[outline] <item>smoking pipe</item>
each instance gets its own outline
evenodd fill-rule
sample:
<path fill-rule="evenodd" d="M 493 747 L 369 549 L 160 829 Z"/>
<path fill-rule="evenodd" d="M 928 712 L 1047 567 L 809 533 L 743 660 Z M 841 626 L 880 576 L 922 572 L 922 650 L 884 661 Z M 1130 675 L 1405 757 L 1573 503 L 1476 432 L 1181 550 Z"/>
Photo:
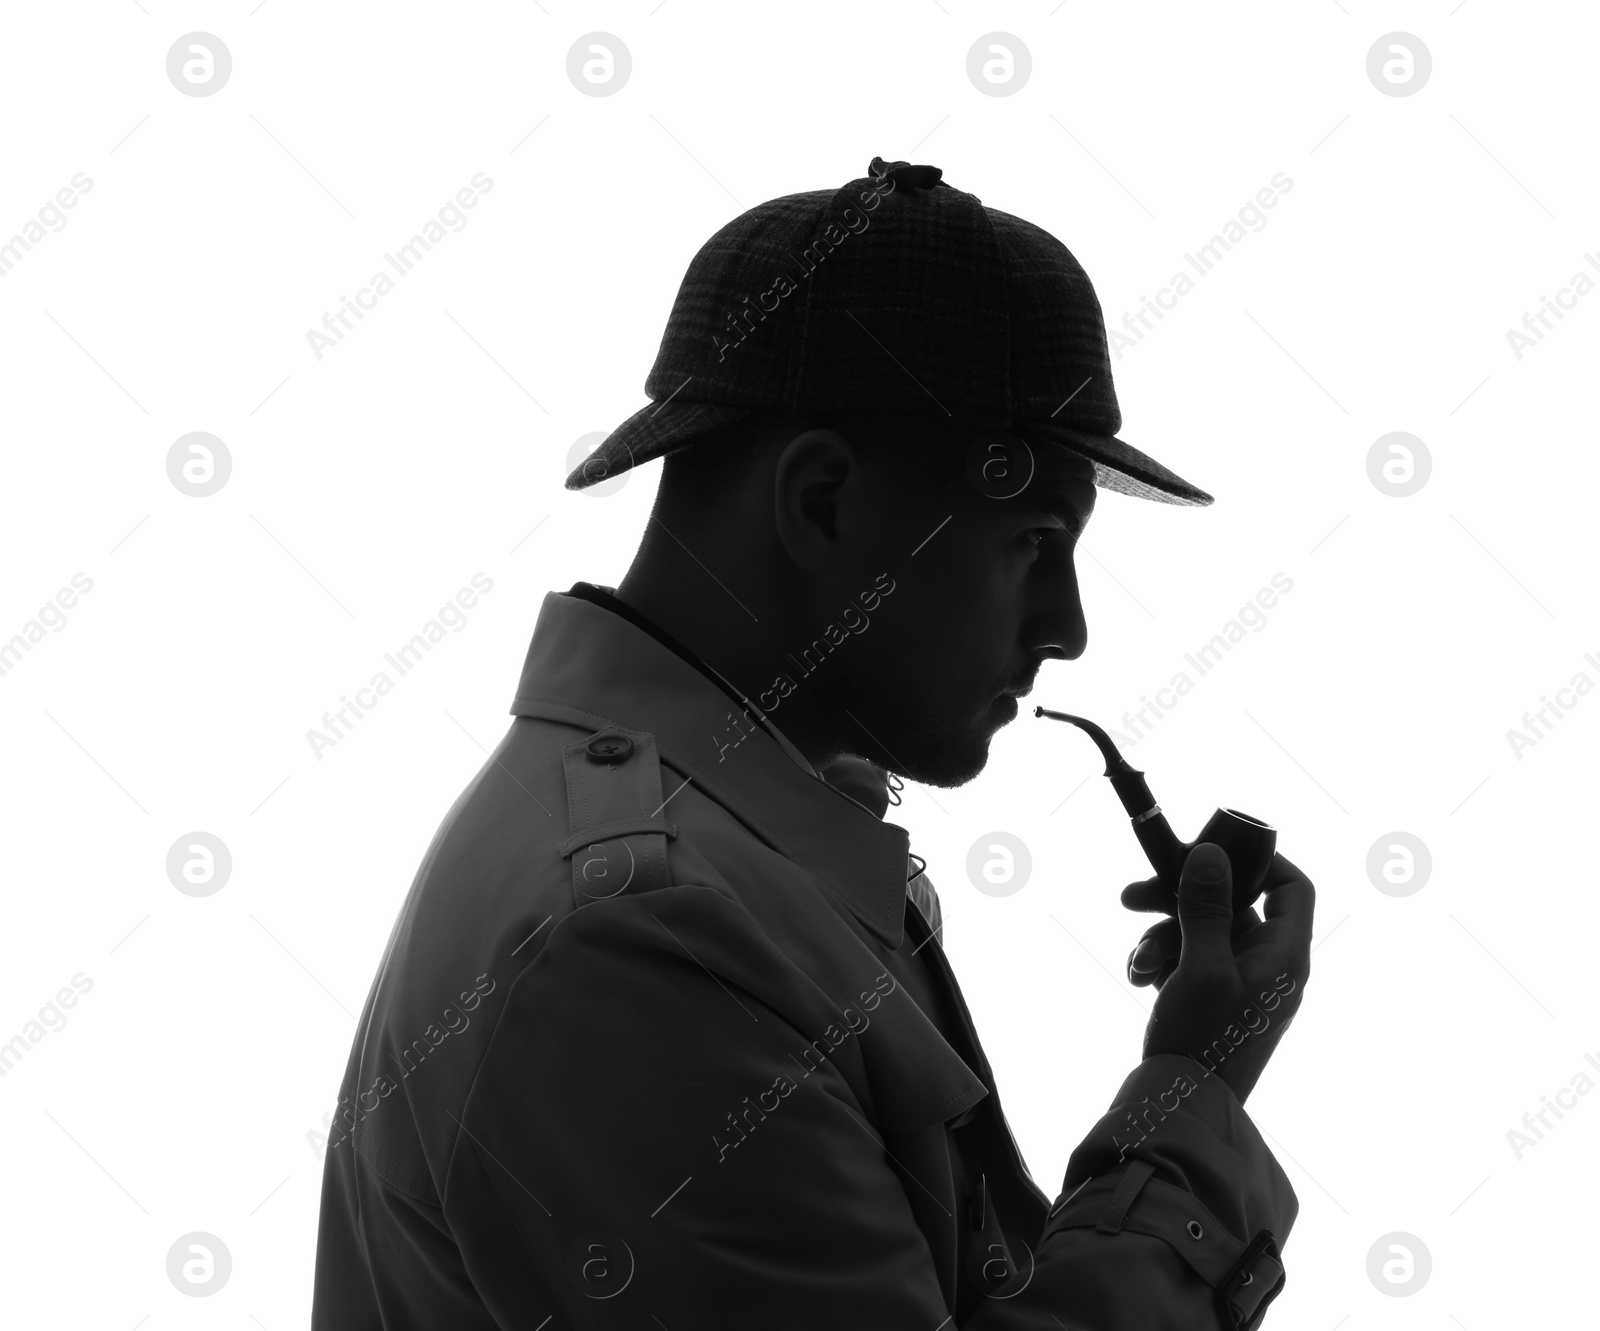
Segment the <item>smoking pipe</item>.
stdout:
<path fill-rule="evenodd" d="M 1232 869 L 1234 910 L 1237 915 L 1252 905 L 1261 894 L 1263 880 L 1275 854 L 1276 832 L 1271 826 L 1237 810 L 1218 808 L 1192 842 L 1179 841 L 1146 784 L 1143 773 L 1131 767 L 1102 728 L 1084 718 L 1036 706 L 1035 715 L 1067 722 L 1083 730 L 1095 743 L 1107 762 L 1106 775 L 1131 820 L 1133 830 L 1160 882 L 1172 892 L 1175 904 L 1181 870 L 1191 847 L 1204 842 L 1216 843 L 1226 854 Z"/>

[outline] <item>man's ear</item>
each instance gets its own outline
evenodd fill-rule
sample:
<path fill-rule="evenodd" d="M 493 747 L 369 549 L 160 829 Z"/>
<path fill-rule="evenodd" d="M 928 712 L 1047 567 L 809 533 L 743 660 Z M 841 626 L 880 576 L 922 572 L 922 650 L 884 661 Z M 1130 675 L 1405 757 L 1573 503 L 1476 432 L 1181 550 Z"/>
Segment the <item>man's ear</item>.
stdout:
<path fill-rule="evenodd" d="M 775 521 L 778 537 L 790 559 L 800 568 L 815 568 L 827 560 L 837 546 L 839 505 L 846 486 L 859 472 L 858 456 L 846 437 L 832 429 L 814 428 L 801 431 L 784 447 L 776 463 L 774 478 Z"/>

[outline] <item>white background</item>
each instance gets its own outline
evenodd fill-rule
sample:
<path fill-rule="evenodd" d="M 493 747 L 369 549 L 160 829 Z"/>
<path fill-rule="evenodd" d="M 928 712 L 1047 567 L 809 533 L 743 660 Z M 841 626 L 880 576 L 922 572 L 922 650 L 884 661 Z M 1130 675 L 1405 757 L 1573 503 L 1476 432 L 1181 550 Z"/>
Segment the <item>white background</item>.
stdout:
<path fill-rule="evenodd" d="M 1592 75 L 1600 28 L 1590 7 L 1457 0 L 1188 6 L 990 3 L 332 5 L 108 1 L 8 8 L 0 51 L 0 238 L 19 230 L 79 171 L 93 187 L 0 281 L 4 451 L 0 639 L 17 632 L 80 571 L 94 586 L 0 681 L 7 856 L 0 956 L 0 1042 L 12 1038 L 78 973 L 93 986 L 1 1079 L 8 1326 L 292 1328 L 308 1318 L 321 1163 L 316 1145 L 381 948 L 426 842 L 501 731 L 541 595 L 580 578 L 615 584 L 636 548 L 659 467 L 601 499 L 560 488 L 573 442 L 633 412 L 679 277 L 697 245 L 744 206 L 863 175 L 873 155 L 939 164 L 950 182 L 1053 231 L 1084 262 L 1115 326 L 1280 171 L 1294 188 L 1115 368 L 1127 437 L 1219 497 L 1206 511 L 1104 496 L 1082 547 L 1089 653 L 1045 671 L 1034 700 L 1118 723 L 1279 571 L 1294 582 L 1266 619 L 1129 751 L 1185 836 L 1219 803 L 1267 817 L 1320 891 L 1314 972 L 1304 1010 L 1250 1103 L 1302 1199 L 1274 1327 L 1591 1326 L 1599 1093 L 1585 1096 L 1518 1158 L 1506 1134 L 1600 1055 L 1594 983 L 1593 753 L 1600 691 L 1518 757 L 1506 733 L 1600 652 L 1593 580 L 1595 294 L 1518 359 L 1505 334 L 1600 252 Z M 985 776 L 962 791 L 909 790 L 899 815 L 944 895 L 948 943 L 1022 1145 L 1046 1190 L 1135 1060 L 1150 995 L 1118 978 L 1144 920 L 1119 909 L 1117 889 L 1146 870 L 1087 741 L 1067 728 L 1022 718 L 998 738 Z M 479 571 L 494 591 L 350 736 L 315 758 L 305 735 Z M 305 336 L 479 171 L 493 190 L 320 361 Z M 966 880 L 967 850 L 993 829 L 1021 836 L 1034 857 L 1024 889 L 997 899 Z M 224 1240 L 234 1272 L 214 1297 L 187 1298 L 166 1277 L 167 1249 L 191 1230 Z M 197 829 L 222 838 L 234 869 L 214 896 L 181 895 L 166 877 L 168 847 Z M 220 492 L 193 499 L 168 481 L 167 450 L 191 430 L 222 438 L 234 470 Z M 568 48 L 595 30 L 626 43 L 633 74 L 615 96 L 583 96 L 565 74 Z M 194 30 L 220 37 L 234 68 L 214 96 L 183 96 L 166 77 L 167 49 Z M 1033 74 L 1013 96 L 984 96 L 965 73 L 968 48 L 996 29 L 1027 45 Z M 1367 876 L 1368 848 L 1396 829 L 1423 839 L 1434 870 L 1415 895 L 1385 896 Z M 1366 76 L 1367 50 L 1400 30 L 1432 51 L 1432 77 L 1415 96 L 1384 96 Z M 1367 450 L 1391 430 L 1422 438 L 1433 472 L 1418 494 L 1395 499 L 1368 479 Z M 1432 1252 L 1432 1279 L 1411 1297 L 1390 1297 L 1367 1278 L 1368 1249 L 1401 1230 Z"/>

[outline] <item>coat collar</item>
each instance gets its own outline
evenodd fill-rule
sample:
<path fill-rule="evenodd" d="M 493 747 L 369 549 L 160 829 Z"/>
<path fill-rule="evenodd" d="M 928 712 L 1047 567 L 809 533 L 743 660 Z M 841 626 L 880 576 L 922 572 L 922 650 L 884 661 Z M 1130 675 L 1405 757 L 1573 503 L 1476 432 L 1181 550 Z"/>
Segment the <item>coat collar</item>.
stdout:
<path fill-rule="evenodd" d="M 812 874 L 827 892 L 888 947 L 898 948 L 903 938 L 909 839 L 904 829 L 878 819 L 799 764 L 761 727 L 742 715 L 712 680 L 623 617 L 576 597 L 549 592 L 543 603 L 510 712 L 598 728 L 613 724 L 654 734 L 661 760 L 740 819 L 759 838 Z"/>

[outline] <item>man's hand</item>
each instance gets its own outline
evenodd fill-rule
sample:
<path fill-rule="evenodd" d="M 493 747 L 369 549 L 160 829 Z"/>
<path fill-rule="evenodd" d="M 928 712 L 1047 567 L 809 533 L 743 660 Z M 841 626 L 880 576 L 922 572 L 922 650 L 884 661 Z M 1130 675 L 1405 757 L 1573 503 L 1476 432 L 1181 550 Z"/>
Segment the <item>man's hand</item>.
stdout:
<path fill-rule="evenodd" d="M 1130 959 L 1130 979 L 1156 984 L 1161 989 L 1144 1039 L 1144 1057 L 1166 1052 L 1189 1055 L 1221 1077 L 1243 1103 L 1256 1082 L 1299 1005 L 1308 976 L 1315 889 L 1302 872 L 1280 854 L 1275 856 L 1264 881 L 1263 920 L 1252 909 L 1233 915 L 1231 870 L 1225 854 L 1215 844 L 1203 843 L 1190 850 L 1180 881 L 1177 918 L 1165 920 L 1148 930 Z M 1133 909 L 1170 908 L 1171 897 L 1153 879 L 1128 886 L 1122 902 Z M 1164 982 L 1158 978 L 1175 956 L 1178 966 Z"/>

